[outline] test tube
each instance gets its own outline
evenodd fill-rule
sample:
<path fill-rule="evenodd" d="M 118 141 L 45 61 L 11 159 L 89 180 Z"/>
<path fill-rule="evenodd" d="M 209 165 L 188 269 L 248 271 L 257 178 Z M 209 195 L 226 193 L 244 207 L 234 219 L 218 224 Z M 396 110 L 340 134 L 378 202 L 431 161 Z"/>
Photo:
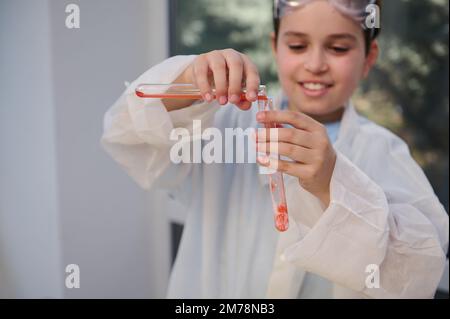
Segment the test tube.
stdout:
<path fill-rule="evenodd" d="M 274 220 L 275 226 L 278 231 L 282 232 L 286 231 L 289 227 L 289 221 L 286 198 L 285 191 L 283 173 L 276 171 L 275 172 L 268 174 L 269 181 L 274 215 Z M 266 100 L 258 100 L 258 111 L 264 111 L 273 110 L 273 101 L 270 97 Z M 266 129 L 275 128 L 277 127 L 275 123 L 266 123 L 265 126 Z M 266 153 L 270 156 L 270 150 Z M 276 156 L 280 159 L 279 155 Z"/>
<path fill-rule="evenodd" d="M 199 100 L 203 99 L 199 89 L 192 84 L 184 83 L 175 83 L 173 84 L 141 84 L 136 87 L 135 92 L 138 97 L 143 98 L 172 99 L 186 99 Z M 275 227 L 278 231 L 283 232 L 287 230 L 289 226 L 288 214 L 285 193 L 283 174 L 279 172 L 275 172 L 268 175 L 274 215 L 274 221 Z M 273 100 L 267 97 L 265 85 L 260 85 L 258 91 L 257 98 L 259 111 L 273 110 Z M 246 101 L 246 89 L 243 89 L 241 93 L 241 101 Z M 274 123 L 265 124 L 265 128 L 277 128 Z M 213 89 L 212 95 L 215 100 L 217 92 Z"/>
<path fill-rule="evenodd" d="M 175 83 L 173 84 L 141 84 L 136 87 L 135 92 L 138 97 L 145 98 L 173 99 L 186 99 L 199 100 L 203 99 L 199 89 L 192 84 L 182 83 Z M 267 100 L 267 97 L 265 93 L 265 86 L 261 85 L 259 88 L 257 98 L 259 100 Z M 243 89 L 240 97 L 242 101 L 247 101 L 246 96 L 247 90 Z M 216 97 L 216 92 L 214 88 L 212 91 L 212 95 L 215 100 Z"/>

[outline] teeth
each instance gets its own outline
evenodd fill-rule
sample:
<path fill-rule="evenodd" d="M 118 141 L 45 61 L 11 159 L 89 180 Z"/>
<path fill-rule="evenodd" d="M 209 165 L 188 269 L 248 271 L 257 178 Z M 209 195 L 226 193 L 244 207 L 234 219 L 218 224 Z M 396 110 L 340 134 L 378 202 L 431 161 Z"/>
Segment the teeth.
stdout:
<path fill-rule="evenodd" d="M 317 90 L 322 90 L 326 88 L 326 85 L 318 83 L 304 83 L 303 85 L 306 89 L 310 90 L 319 91 Z"/>

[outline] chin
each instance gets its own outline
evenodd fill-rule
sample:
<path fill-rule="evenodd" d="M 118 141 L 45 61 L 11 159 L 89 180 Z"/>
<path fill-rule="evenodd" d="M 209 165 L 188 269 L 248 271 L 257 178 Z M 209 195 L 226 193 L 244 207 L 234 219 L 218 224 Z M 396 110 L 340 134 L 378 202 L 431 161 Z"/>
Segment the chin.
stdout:
<path fill-rule="evenodd" d="M 339 108 L 332 106 L 331 106 L 327 103 L 325 103 L 317 101 L 318 102 L 304 102 L 299 104 L 301 105 L 296 105 L 296 109 L 301 112 L 304 113 L 313 115 L 320 116 L 328 114 L 335 112 Z"/>

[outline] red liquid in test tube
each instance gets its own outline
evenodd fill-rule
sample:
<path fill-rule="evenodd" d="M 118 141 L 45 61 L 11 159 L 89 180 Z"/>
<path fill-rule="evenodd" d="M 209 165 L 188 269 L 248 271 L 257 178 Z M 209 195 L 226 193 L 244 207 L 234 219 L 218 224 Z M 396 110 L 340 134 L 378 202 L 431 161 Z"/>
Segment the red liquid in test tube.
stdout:
<path fill-rule="evenodd" d="M 269 174 L 268 179 L 269 177 L 271 195 L 274 215 L 274 220 L 276 229 L 281 232 L 286 231 L 289 227 L 289 220 L 286 200 L 284 182 L 283 174 L 277 171 L 276 172 Z M 269 99 L 258 101 L 258 105 L 259 111 L 267 111 L 273 109 L 273 103 L 272 99 L 268 98 Z M 266 123 L 265 128 L 275 128 L 278 126 L 274 123 Z M 281 157 L 277 156 L 278 160 Z"/>

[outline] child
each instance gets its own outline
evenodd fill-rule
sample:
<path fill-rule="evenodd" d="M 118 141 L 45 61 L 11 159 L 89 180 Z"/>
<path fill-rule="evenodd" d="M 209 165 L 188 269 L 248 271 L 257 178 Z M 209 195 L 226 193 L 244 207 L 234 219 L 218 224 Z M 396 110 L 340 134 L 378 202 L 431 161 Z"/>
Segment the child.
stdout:
<path fill-rule="evenodd" d="M 169 298 L 432 298 L 443 272 L 448 241 L 448 217 L 419 166 L 413 160 L 405 143 L 388 131 L 358 115 L 349 101 L 361 80 L 365 78 L 376 61 L 378 53 L 375 30 L 363 27 L 365 8 L 375 1 L 341 0 L 313 0 L 279 1 L 274 3 L 275 32 L 272 36 L 272 45 L 284 94 L 282 100 L 287 109 L 256 113 L 250 104 L 256 100 L 259 77 L 257 69 L 247 56 L 230 49 L 210 52 L 202 55 L 173 57 L 152 68 L 135 81 L 106 114 L 102 142 L 105 148 L 143 188 L 164 187 L 186 207 L 185 228 L 169 285 Z M 193 119 L 201 120 L 203 128 L 257 127 L 257 123 L 273 122 L 285 126 L 279 128 L 277 141 L 258 134 L 257 143 L 258 151 L 265 152 L 270 144 L 276 143 L 283 160 L 261 157 L 257 159 L 261 166 L 277 167 L 284 173 L 290 224 L 289 230 L 281 234 L 275 230 L 269 188 L 266 177 L 259 175 L 258 165 L 242 164 L 172 164 L 169 155 L 171 146 L 170 133 L 173 128 L 187 128 L 196 140 Z M 197 103 L 187 100 L 143 100 L 133 94 L 138 83 L 179 83 L 195 83 L 205 99 Z M 239 102 L 243 82 L 247 88 L 247 102 Z M 217 99 L 213 100 L 211 85 L 216 87 Z"/>

